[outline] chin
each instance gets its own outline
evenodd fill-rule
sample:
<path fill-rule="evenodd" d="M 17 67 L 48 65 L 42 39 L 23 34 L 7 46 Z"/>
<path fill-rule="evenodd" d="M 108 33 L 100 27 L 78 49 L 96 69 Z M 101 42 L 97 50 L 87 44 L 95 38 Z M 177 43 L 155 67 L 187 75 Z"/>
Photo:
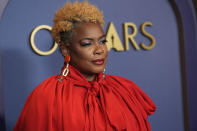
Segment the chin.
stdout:
<path fill-rule="evenodd" d="M 95 70 L 93 72 L 97 74 L 100 73 L 102 73 L 104 71 L 104 67 L 96 67 L 92 70 Z"/>

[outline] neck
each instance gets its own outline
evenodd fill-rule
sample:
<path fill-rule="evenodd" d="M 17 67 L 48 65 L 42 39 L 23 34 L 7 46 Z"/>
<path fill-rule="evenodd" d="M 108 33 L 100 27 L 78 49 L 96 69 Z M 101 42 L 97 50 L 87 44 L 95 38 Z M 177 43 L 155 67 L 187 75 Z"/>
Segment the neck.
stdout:
<path fill-rule="evenodd" d="M 96 75 L 91 75 L 83 74 L 82 72 L 82 74 L 88 81 L 92 81 L 95 80 Z"/>

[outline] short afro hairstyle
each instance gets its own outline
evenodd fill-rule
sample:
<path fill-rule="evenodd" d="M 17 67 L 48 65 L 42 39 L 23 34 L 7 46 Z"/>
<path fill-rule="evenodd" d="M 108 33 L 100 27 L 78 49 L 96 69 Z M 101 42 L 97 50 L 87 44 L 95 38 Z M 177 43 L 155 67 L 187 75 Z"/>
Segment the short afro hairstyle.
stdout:
<path fill-rule="evenodd" d="M 101 25 L 103 28 L 104 21 L 103 17 L 103 13 L 94 5 L 93 5 L 86 1 L 80 2 L 76 1 L 73 3 L 69 2 L 67 3 L 55 13 L 54 18 L 54 25 L 53 25 L 51 33 L 54 40 L 59 44 L 63 42 L 64 43 L 68 43 L 72 33 L 72 29 L 73 29 L 75 24 L 81 22 L 88 22 L 97 23 Z"/>

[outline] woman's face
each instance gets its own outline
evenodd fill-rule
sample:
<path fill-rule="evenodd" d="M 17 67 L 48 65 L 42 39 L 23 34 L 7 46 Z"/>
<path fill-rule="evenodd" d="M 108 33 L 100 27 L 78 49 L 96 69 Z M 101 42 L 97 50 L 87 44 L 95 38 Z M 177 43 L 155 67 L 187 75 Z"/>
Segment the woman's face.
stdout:
<path fill-rule="evenodd" d="M 76 25 L 73 31 L 74 33 L 73 38 L 71 42 L 68 47 L 69 53 L 71 58 L 70 63 L 70 64 L 76 68 L 90 81 L 94 79 L 96 74 L 99 73 L 103 72 L 105 67 L 106 62 L 108 53 L 106 43 L 106 37 L 100 25 L 99 24 L 91 23 L 81 23 Z"/>

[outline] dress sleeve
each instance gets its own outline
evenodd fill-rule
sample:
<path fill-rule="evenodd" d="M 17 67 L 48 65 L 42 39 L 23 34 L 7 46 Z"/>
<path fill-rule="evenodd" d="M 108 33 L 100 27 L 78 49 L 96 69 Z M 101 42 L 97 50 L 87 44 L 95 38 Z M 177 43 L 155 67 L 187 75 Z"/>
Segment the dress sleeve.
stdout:
<path fill-rule="evenodd" d="M 130 89 L 130 91 L 133 86 L 133 90 L 137 99 L 142 106 L 145 111 L 146 111 L 147 115 L 150 115 L 154 113 L 156 109 L 156 105 L 154 103 L 147 95 L 147 94 L 142 91 L 135 83 L 131 82 L 130 81 L 131 85 L 133 85 Z"/>
<path fill-rule="evenodd" d="M 123 95 L 128 95 L 128 96 L 130 99 L 131 102 L 132 100 L 135 104 L 137 106 L 144 112 L 148 115 L 150 115 L 154 113 L 156 109 L 156 106 L 152 100 L 148 97 L 146 93 L 145 93 L 133 82 L 127 79 L 121 77 L 115 76 L 110 77 L 115 80 L 116 85 L 119 84 L 122 88 L 123 89 L 127 92 L 129 93 Z"/>
<path fill-rule="evenodd" d="M 50 124 L 52 117 L 50 109 L 51 109 L 52 105 L 50 101 L 54 98 L 53 97 L 51 94 L 51 90 L 50 87 L 53 87 L 56 83 L 54 77 L 50 77 L 39 85 L 39 86 L 35 88 L 29 96 L 20 115 L 16 124 L 14 128 L 14 131 L 39 131 L 50 130 Z"/>

